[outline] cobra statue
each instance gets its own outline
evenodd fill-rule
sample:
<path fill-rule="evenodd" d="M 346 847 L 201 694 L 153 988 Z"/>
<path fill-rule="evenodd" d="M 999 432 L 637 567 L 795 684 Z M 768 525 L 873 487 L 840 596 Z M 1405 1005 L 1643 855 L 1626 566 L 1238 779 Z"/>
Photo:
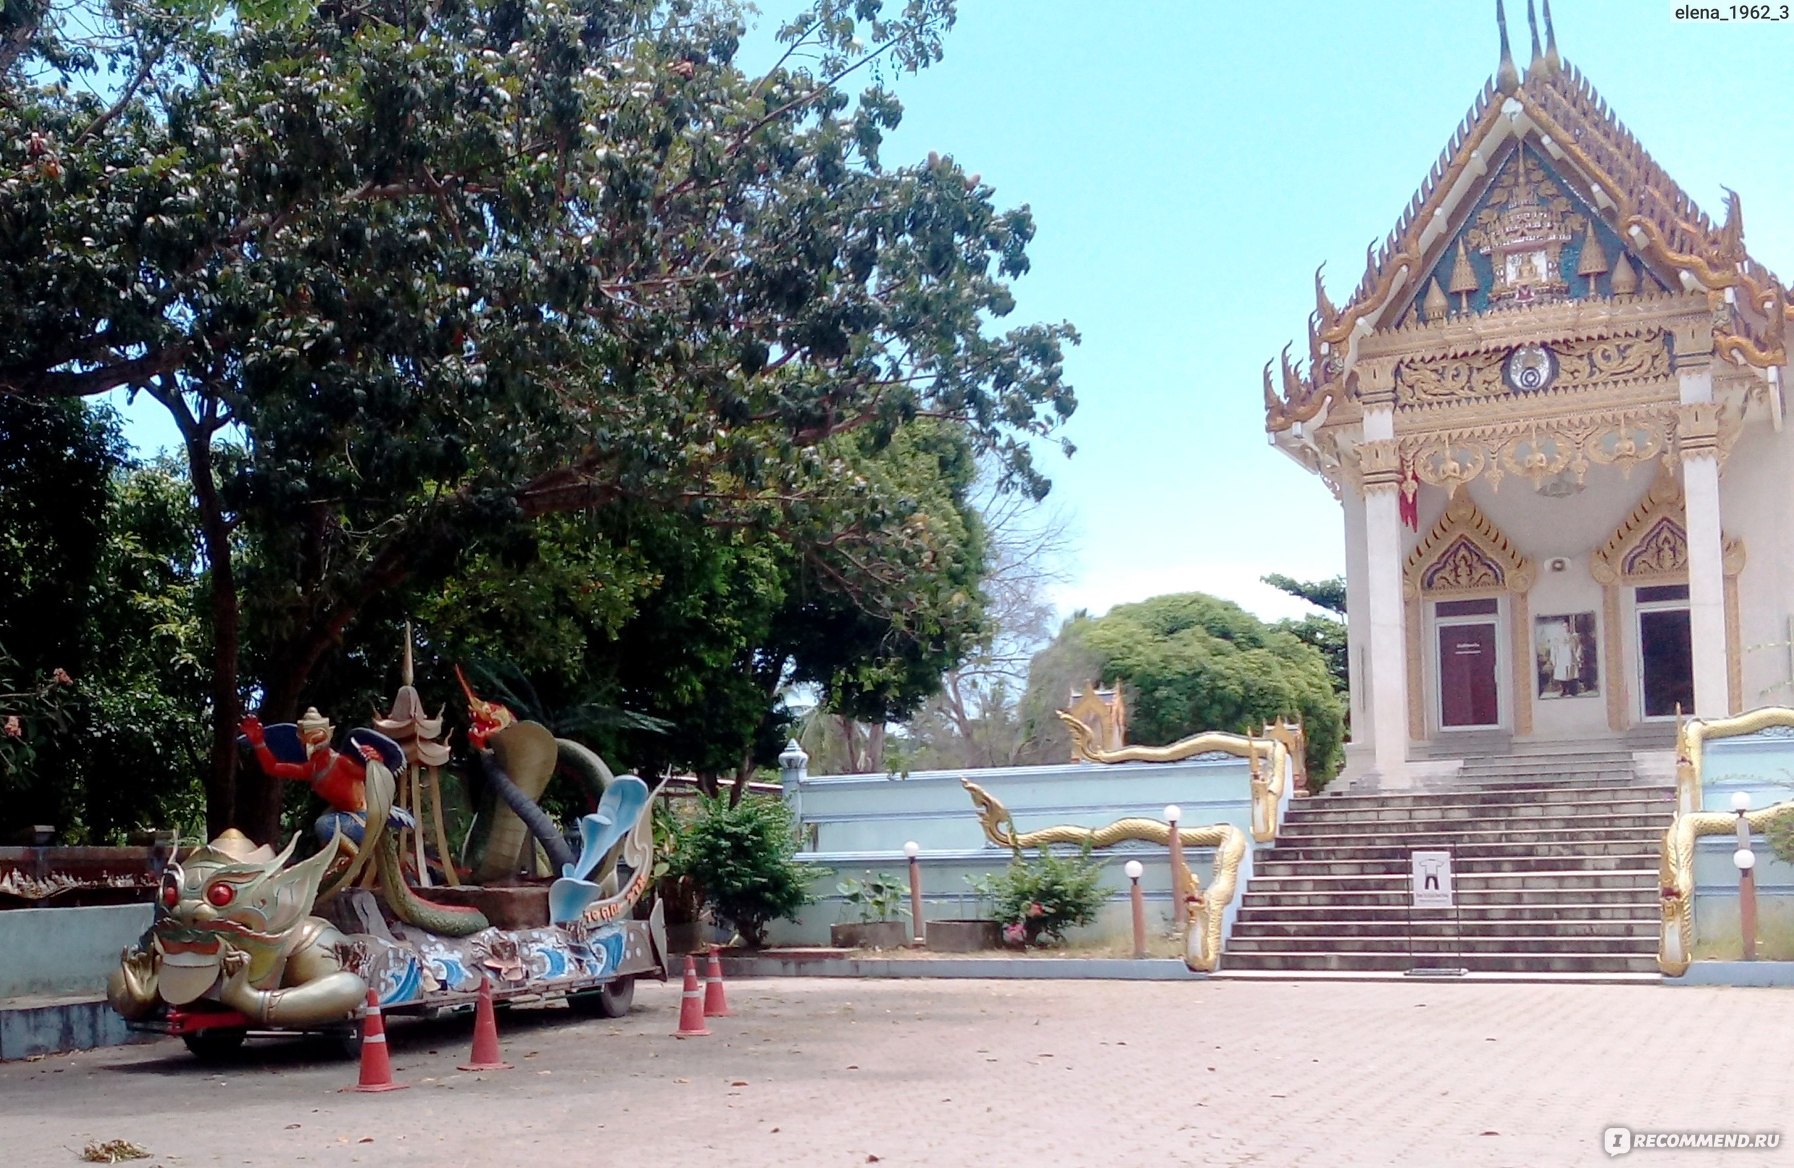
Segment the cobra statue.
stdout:
<path fill-rule="evenodd" d="M 1180 846 L 1215 848 L 1214 872 L 1206 896 L 1197 878 L 1181 861 L 1174 872 L 1174 895 L 1182 895 L 1188 908 L 1184 948 L 1185 965 L 1197 972 L 1212 972 L 1218 968 L 1221 953 L 1224 915 L 1237 890 L 1238 873 L 1248 845 L 1245 834 L 1231 824 L 1220 824 L 1197 828 L 1177 827 Z M 1166 846 L 1170 841 L 1170 824 L 1138 816 L 1121 819 L 1100 828 L 1063 825 L 1017 834 L 1012 815 L 996 797 L 970 779 L 960 780 L 972 801 L 988 841 L 1019 853 L 1023 849 L 1065 844 L 1105 847 L 1132 839 Z"/>

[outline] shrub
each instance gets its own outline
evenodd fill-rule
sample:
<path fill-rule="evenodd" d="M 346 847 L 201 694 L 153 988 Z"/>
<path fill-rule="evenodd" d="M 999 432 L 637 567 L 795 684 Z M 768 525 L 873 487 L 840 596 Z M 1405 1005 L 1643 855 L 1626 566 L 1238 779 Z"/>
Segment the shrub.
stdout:
<path fill-rule="evenodd" d="M 854 911 L 860 924 L 897 919 L 909 910 L 905 900 L 910 894 L 909 886 L 887 873 L 874 874 L 868 871 L 864 880 L 848 877 L 836 886 L 843 900 L 843 911 Z"/>
<path fill-rule="evenodd" d="M 1101 885 L 1102 862 L 1093 859 L 1088 842 L 1077 855 L 1056 856 L 1043 846 L 1035 860 L 1025 860 L 1018 854 L 1006 871 L 994 879 L 996 919 L 1005 923 L 1005 937 L 1031 945 L 1046 940 L 1063 943 L 1065 929 L 1092 923 L 1108 895 Z"/>
<path fill-rule="evenodd" d="M 814 900 L 807 888 L 809 873 L 793 859 L 798 849 L 793 816 L 780 799 L 749 795 L 733 808 L 724 796 L 706 796 L 686 830 L 678 857 L 678 875 L 689 876 L 701 889 L 704 900 L 718 917 L 732 924 L 746 944 L 756 947 L 764 944 L 766 926 L 774 919 L 789 918 Z"/>
<path fill-rule="evenodd" d="M 1767 824 L 1765 834 L 1772 851 L 1777 857 L 1785 862 L 1794 863 L 1794 813 L 1786 813 L 1778 815 Z"/>

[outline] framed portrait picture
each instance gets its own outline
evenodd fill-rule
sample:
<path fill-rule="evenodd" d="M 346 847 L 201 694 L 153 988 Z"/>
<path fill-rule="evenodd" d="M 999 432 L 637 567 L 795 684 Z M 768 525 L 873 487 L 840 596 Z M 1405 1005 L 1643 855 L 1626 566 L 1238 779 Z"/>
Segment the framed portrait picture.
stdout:
<path fill-rule="evenodd" d="M 1540 699 L 1590 697 L 1599 695 L 1599 671 L 1595 613 L 1543 615 L 1535 617 L 1535 649 L 1538 684 L 1537 695 Z"/>

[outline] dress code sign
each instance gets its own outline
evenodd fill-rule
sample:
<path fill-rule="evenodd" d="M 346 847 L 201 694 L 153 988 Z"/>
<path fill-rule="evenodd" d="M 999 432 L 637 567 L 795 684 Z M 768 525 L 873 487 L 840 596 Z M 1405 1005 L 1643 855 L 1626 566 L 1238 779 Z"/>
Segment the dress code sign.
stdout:
<path fill-rule="evenodd" d="M 1411 853 L 1411 885 L 1412 907 L 1422 909 L 1453 907 L 1452 856 L 1448 850 L 1418 850 Z"/>

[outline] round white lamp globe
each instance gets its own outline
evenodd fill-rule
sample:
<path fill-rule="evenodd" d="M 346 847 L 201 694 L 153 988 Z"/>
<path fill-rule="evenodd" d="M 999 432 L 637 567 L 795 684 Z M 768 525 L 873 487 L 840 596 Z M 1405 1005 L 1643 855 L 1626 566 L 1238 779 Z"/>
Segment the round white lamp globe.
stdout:
<path fill-rule="evenodd" d="M 1126 876 L 1131 880 L 1137 880 L 1143 875 L 1144 869 L 1143 865 L 1137 860 L 1130 860 L 1125 864 L 1124 869 Z"/>
<path fill-rule="evenodd" d="M 1179 822 L 1181 819 L 1181 808 L 1177 805 L 1173 804 L 1165 807 L 1163 811 L 1163 815 L 1166 822 Z"/>
<path fill-rule="evenodd" d="M 903 846 L 903 851 L 906 857 L 913 860 L 919 855 L 920 848 L 918 843 L 912 840 L 906 842 Z"/>
<path fill-rule="evenodd" d="M 1755 859 L 1754 852 L 1748 849 L 1739 849 L 1733 853 L 1733 861 L 1739 872 L 1748 871 L 1754 868 Z"/>
<path fill-rule="evenodd" d="M 1744 812 L 1750 809 L 1752 801 L 1751 795 L 1747 792 L 1740 791 L 1734 793 L 1731 797 L 1731 807 L 1736 812 Z"/>

